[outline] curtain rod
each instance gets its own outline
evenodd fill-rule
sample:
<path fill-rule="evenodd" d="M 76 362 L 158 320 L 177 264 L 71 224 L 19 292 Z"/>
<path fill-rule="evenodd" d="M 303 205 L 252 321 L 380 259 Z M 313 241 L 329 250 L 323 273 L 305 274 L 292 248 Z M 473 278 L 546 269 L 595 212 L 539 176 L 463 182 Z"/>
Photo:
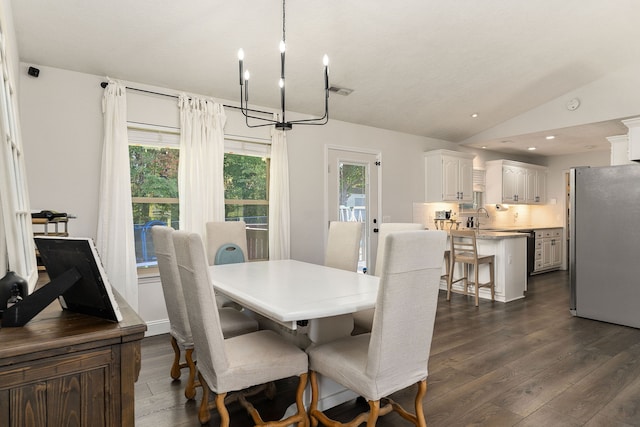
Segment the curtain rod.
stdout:
<path fill-rule="evenodd" d="M 146 93 L 163 96 L 170 97 L 178 99 L 180 97 L 177 95 L 169 94 L 153 91 L 142 89 L 126 86 L 126 89 Z M 272 115 L 274 113 L 260 110 L 250 109 L 245 109 L 246 111 L 250 111 L 255 113 L 259 113 Z M 241 108 L 233 105 L 221 104 L 226 108 L 228 108 L 240 110 Z M 104 81 L 100 83 L 101 88 L 106 88 L 109 83 Z"/>

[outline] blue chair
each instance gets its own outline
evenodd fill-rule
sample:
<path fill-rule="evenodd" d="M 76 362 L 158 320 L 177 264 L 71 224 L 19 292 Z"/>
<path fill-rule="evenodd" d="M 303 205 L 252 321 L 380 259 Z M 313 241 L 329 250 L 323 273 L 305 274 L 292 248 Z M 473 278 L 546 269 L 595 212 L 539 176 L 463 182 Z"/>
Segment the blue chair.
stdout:
<path fill-rule="evenodd" d="M 244 254 L 241 248 L 235 244 L 229 243 L 221 246 L 217 251 L 214 260 L 215 265 L 225 264 L 240 263 L 245 262 Z"/>

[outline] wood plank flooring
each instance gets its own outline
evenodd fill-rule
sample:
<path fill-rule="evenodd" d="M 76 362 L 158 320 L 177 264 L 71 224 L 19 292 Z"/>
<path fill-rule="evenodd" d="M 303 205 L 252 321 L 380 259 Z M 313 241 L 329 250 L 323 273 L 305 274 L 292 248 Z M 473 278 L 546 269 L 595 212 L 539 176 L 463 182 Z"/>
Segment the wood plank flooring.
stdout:
<path fill-rule="evenodd" d="M 568 273 L 561 271 L 530 277 L 526 299 L 504 304 L 481 300 L 479 307 L 475 308 L 472 297 L 454 294 L 449 302 L 441 291 L 429 364 L 428 391 L 423 403 L 428 427 L 451 426 L 640 426 L 640 330 L 584 319 L 572 317 L 568 309 Z M 142 370 L 136 388 L 136 423 L 138 427 L 198 426 L 197 407 L 202 392 L 197 393 L 196 401 L 187 402 L 183 395 L 183 386 L 180 381 L 171 381 L 169 374 L 172 355 L 168 335 L 145 338 L 142 345 Z M 293 399 L 295 381 L 289 379 L 278 382 L 278 395 L 274 401 L 258 398 L 256 407 L 269 412 L 264 418 L 278 419 Z M 362 408 L 362 404 L 354 400 L 332 409 L 330 414 L 345 421 Z M 250 418 L 238 407 L 230 405 L 232 427 L 251 426 Z M 393 398 L 411 409 L 415 387 L 394 394 Z M 379 420 L 378 426 L 385 427 L 409 425 L 393 413 Z M 216 427 L 220 421 L 213 410 L 210 425 Z"/>

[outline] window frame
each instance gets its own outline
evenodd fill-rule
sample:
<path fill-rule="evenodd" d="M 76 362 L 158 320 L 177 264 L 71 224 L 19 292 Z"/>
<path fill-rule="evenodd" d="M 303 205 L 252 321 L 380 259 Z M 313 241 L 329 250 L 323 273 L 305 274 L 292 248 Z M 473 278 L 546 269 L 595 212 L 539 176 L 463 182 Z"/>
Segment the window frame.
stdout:
<path fill-rule="evenodd" d="M 0 146 L 0 163 L 2 167 L 2 181 L 0 185 L 0 208 L 3 212 L 0 216 L 0 226 L 3 230 L 0 234 L 0 255 L 2 259 L 0 264 L 5 270 L 0 271 L 0 277 L 4 277 L 5 271 L 11 270 L 27 280 L 30 293 L 35 287 L 38 274 L 34 242 L 23 149 L 19 125 L 19 110 L 17 106 L 17 95 L 9 67 L 13 59 L 7 55 L 5 28 L 0 25 L 0 127 L 2 142 Z"/>

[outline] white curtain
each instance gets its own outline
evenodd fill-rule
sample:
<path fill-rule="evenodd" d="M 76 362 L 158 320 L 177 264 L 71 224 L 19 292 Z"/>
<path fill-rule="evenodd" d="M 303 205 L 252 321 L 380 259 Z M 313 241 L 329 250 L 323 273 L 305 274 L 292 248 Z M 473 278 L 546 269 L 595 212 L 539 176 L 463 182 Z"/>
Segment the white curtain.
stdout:
<path fill-rule="evenodd" d="M 109 79 L 103 95 L 103 113 L 104 125 L 102 167 L 101 172 L 98 225 L 96 245 L 111 284 L 125 299 L 134 310 L 138 310 L 138 290 L 132 210 L 129 153 L 127 132 L 126 89 L 121 82 Z"/>
<path fill-rule="evenodd" d="M 278 130 L 274 127 L 271 133 L 272 137 L 269 194 L 269 259 L 273 260 L 290 259 L 290 206 L 289 183 L 288 154 L 285 131 Z"/>
<path fill-rule="evenodd" d="M 181 126 L 179 170 L 180 229 L 199 233 L 204 237 L 206 221 L 225 221 L 223 170 L 224 156 L 224 127 L 226 118 L 223 106 L 210 99 L 191 97 L 182 94 L 179 99 Z"/>

